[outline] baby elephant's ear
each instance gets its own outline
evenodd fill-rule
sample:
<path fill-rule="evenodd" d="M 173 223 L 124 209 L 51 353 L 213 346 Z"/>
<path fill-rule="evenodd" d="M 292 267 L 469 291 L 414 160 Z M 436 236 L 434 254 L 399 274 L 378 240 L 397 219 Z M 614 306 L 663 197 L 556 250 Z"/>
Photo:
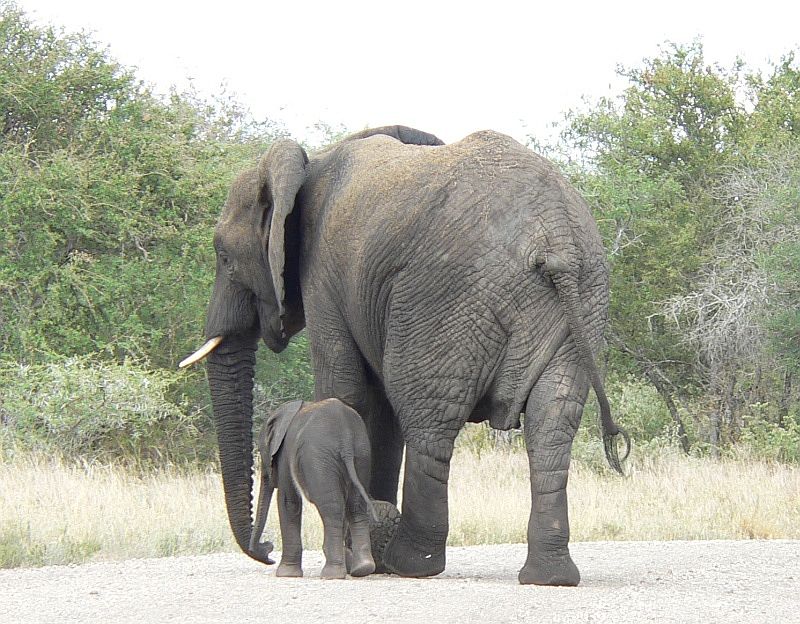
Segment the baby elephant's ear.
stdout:
<path fill-rule="evenodd" d="M 278 408 L 275 412 L 271 414 L 268 420 L 269 434 L 269 449 L 270 459 L 273 460 L 280 449 L 291 421 L 303 406 L 304 401 L 294 401 L 285 404 Z"/>

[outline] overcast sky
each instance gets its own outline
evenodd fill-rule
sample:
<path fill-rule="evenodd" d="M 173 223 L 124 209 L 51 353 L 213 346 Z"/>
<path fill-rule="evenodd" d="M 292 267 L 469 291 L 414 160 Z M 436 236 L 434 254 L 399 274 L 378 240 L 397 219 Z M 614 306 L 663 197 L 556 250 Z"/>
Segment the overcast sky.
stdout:
<path fill-rule="evenodd" d="M 451 142 L 477 129 L 490 128 L 506 132 L 523 141 L 528 133 L 543 137 L 551 123 L 559 121 L 567 109 L 581 107 L 582 95 L 593 100 L 622 90 L 614 69 L 619 65 L 637 66 L 644 57 L 654 56 L 666 40 L 685 44 L 701 36 L 708 60 L 729 67 L 738 55 L 750 65 L 763 68 L 800 45 L 800 1 L 776 0 L 711 2 L 676 0 L 666 2 L 485 0 L 481 3 L 419 0 L 357 2 L 333 0 L 179 2 L 167 0 L 18 0 L 18 5 L 32 17 L 71 30 L 89 29 L 121 63 L 138 67 L 138 76 L 164 90 L 192 78 L 200 92 L 217 91 L 222 82 L 258 116 L 282 121 L 299 140 L 316 121 L 345 125 L 350 129 L 394 123 L 416 126 Z"/>

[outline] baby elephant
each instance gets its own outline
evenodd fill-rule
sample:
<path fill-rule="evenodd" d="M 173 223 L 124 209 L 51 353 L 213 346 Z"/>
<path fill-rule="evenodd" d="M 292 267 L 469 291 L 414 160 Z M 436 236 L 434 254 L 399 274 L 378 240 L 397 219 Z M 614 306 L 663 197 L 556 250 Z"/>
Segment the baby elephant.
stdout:
<path fill-rule="evenodd" d="M 324 531 L 323 549 L 326 560 L 321 575 L 324 579 L 344 578 L 348 570 L 352 576 L 365 576 L 375 571 L 375 563 L 371 553 L 369 529 L 370 514 L 375 519 L 375 511 L 362 483 L 368 481 L 370 469 L 370 445 L 365 425 L 357 412 L 335 398 L 311 403 L 299 401 L 284 404 L 268 417 L 258 438 L 258 447 L 261 457 L 261 486 L 250 547 L 252 552 L 268 553 L 273 545 L 259 543 L 266 521 L 273 490 L 278 489 L 278 512 L 283 545 L 281 560 L 275 576 L 298 577 L 303 575 L 301 563 L 302 553 L 301 532 L 302 494 L 316 506 L 322 519 Z M 348 530 L 352 546 L 345 560 L 345 540 Z"/>

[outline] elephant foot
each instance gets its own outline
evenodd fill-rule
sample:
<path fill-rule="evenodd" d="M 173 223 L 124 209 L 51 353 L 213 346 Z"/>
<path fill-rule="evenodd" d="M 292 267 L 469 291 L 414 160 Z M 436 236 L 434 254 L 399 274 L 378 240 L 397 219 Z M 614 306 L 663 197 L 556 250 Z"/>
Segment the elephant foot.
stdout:
<path fill-rule="evenodd" d="M 373 505 L 378 520 L 370 518 L 370 532 L 371 552 L 375 567 L 374 573 L 385 574 L 390 573 L 383 562 L 385 549 L 396 531 L 401 517 L 400 513 L 396 506 L 389 502 L 374 500 Z"/>
<path fill-rule="evenodd" d="M 375 571 L 376 567 L 375 563 L 370 553 L 366 553 L 362 556 L 352 558 L 348 567 L 348 570 L 351 576 L 356 577 L 361 577 L 369 575 Z"/>
<path fill-rule="evenodd" d="M 343 563 L 335 564 L 326 562 L 321 573 L 321 578 L 324 580 L 334 580 L 346 578 L 346 568 Z"/>
<path fill-rule="evenodd" d="M 550 586 L 577 586 L 580 580 L 580 573 L 568 553 L 560 557 L 553 558 L 533 557 L 529 555 L 525 564 L 519 573 L 518 578 L 520 584 L 530 584 Z"/>
<path fill-rule="evenodd" d="M 281 577 L 294 578 L 303 577 L 303 571 L 300 564 L 287 563 L 281 562 L 276 570 L 276 577 Z"/>
<path fill-rule="evenodd" d="M 369 575 L 376 571 L 376 565 L 372 556 L 369 545 L 366 544 L 360 548 L 354 550 L 349 547 L 345 549 L 345 563 L 347 572 L 354 577 L 360 577 Z"/>
<path fill-rule="evenodd" d="M 383 564 L 388 571 L 406 577 L 427 577 L 437 575 L 445 569 L 445 545 L 427 547 L 417 544 L 401 520 L 394 535 L 389 542 L 383 555 Z"/>

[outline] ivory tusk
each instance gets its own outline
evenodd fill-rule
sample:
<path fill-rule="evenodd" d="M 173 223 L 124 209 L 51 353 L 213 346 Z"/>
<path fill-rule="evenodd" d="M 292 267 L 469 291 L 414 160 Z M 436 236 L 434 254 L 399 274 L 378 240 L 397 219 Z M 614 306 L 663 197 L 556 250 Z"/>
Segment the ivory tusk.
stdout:
<path fill-rule="evenodd" d="M 183 368 L 199 362 L 209 355 L 212 351 L 218 347 L 223 340 L 223 336 L 217 336 L 207 341 L 201 348 L 191 355 L 182 360 L 179 364 L 179 368 Z"/>

